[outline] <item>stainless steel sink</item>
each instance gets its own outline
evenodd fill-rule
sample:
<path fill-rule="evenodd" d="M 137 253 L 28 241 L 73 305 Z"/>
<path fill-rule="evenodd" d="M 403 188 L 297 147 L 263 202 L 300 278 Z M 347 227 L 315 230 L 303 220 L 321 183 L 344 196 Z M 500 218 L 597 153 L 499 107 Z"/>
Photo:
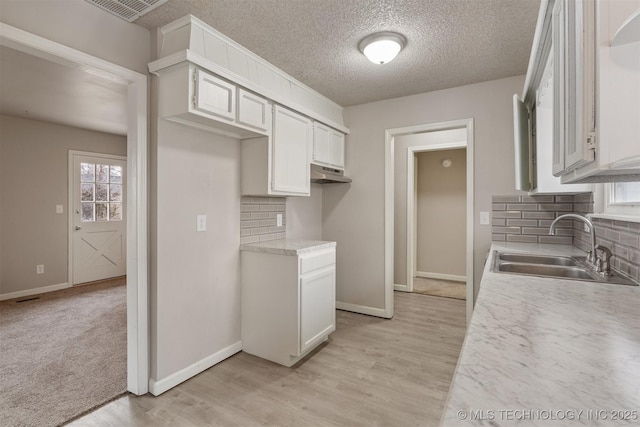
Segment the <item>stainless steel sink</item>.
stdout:
<path fill-rule="evenodd" d="M 579 280 L 603 283 L 618 284 L 638 286 L 638 283 L 626 277 L 617 274 L 603 275 L 596 272 L 586 263 L 586 257 L 573 257 L 555 256 L 521 253 L 507 253 L 494 251 L 493 257 L 494 261 L 491 270 L 498 273 L 539 276 L 540 277 L 552 277 L 573 280 Z"/>
<path fill-rule="evenodd" d="M 584 280 L 593 280 L 592 275 L 580 267 L 570 266 L 563 266 L 539 264 L 529 264 L 505 262 L 498 264 L 498 272 L 506 272 L 523 274 L 554 277 L 579 279 Z"/>
<path fill-rule="evenodd" d="M 502 261 L 507 261 L 519 263 L 565 266 L 575 266 L 580 265 L 576 259 L 568 257 L 526 254 L 506 253 L 499 253 L 499 259 Z"/>

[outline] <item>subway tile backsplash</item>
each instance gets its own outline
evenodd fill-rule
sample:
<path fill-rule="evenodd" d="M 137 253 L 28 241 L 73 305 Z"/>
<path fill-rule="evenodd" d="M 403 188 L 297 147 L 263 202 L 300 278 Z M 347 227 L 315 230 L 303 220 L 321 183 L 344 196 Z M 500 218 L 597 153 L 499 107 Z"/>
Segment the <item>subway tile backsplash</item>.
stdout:
<path fill-rule="evenodd" d="M 492 203 L 492 241 L 536 243 L 573 244 L 573 226 L 572 221 L 562 221 L 558 224 L 555 236 L 548 236 L 549 225 L 557 216 L 574 211 L 574 196 L 558 195 L 524 196 L 518 195 L 514 196 L 493 196 Z"/>
<path fill-rule="evenodd" d="M 240 232 L 241 244 L 262 242 L 286 238 L 286 199 L 273 197 L 248 197 L 246 196 L 241 198 L 240 221 Z M 277 227 L 277 215 L 282 213 L 283 219 L 282 226 Z"/>

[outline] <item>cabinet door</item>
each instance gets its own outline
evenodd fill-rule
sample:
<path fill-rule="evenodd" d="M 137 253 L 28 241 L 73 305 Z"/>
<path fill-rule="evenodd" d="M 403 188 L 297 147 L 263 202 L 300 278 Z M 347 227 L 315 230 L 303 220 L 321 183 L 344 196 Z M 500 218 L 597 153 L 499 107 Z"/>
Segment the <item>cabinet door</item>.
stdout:
<path fill-rule="evenodd" d="M 552 17 L 553 57 L 553 138 L 553 175 L 560 176 L 564 170 L 565 117 L 565 53 L 564 49 L 565 39 L 564 1 L 560 0 L 555 3 Z"/>
<path fill-rule="evenodd" d="M 344 165 L 345 135 L 342 133 L 331 129 L 330 147 L 329 148 L 330 157 L 329 161 L 331 165 L 344 170 Z"/>
<path fill-rule="evenodd" d="M 272 183 L 272 190 L 276 192 L 294 195 L 310 195 L 310 170 L 311 148 L 313 133 L 313 125 L 310 119 L 276 105 L 274 112 L 274 120 L 272 156 L 273 160 L 272 169 L 273 178 Z"/>
<path fill-rule="evenodd" d="M 328 334 L 335 330 L 335 263 L 334 265 L 307 275 L 302 276 L 300 280 L 300 353 L 314 346 Z"/>
<path fill-rule="evenodd" d="M 257 129 L 266 132 L 271 127 L 271 106 L 266 99 L 251 93 L 241 88 L 238 88 L 238 107 L 237 122 Z"/>
<path fill-rule="evenodd" d="M 324 165 L 329 165 L 330 159 L 331 129 L 317 122 L 314 125 L 313 154 L 313 163 Z"/>
<path fill-rule="evenodd" d="M 195 109 L 199 111 L 232 121 L 235 121 L 235 93 L 236 89 L 234 85 L 196 68 L 195 77 L 196 87 L 194 93 L 195 98 L 194 101 Z"/>

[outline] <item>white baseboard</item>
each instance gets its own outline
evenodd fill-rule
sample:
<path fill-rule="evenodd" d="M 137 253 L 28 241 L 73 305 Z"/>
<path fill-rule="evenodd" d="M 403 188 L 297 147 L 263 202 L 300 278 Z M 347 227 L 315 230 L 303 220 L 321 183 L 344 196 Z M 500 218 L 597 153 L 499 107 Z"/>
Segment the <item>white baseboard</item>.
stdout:
<path fill-rule="evenodd" d="M 379 317 L 385 318 L 389 318 L 384 309 L 366 306 L 346 303 L 342 302 L 336 302 L 336 309 L 348 311 L 353 312 Z"/>
<path fill-rule="evenodd" d="M 394 291 L 408 292 L 408 286 L 406 285 L 398 284 L 394 284 Z"/>
<path fill-rule="evenodd" d="M 467 282 L 467 277 L 465 276 L 452 275 L 448 274 L 435 273 L 416 271 L 416 277 L 436 279 L 463 282 Z"/>
<path fill-rule="evenodd" d="M 149 380 L 149 392 L 155 396 L 157 396 L 200 373 L 205 370 L 242 350 L 242 340 L 235 343 L 181 370 L 161 380 L 157 381 L 151 378 Z"/>
<path fill-rule="evenodd" d="M 71 284 L 67 282 L 64 283 L 37 288 L 20 291 L 13 292 L 4 294 L 0 294 L 0 301 L 30 296 L 59 290 L 69 288 L 71 287 Z"/>

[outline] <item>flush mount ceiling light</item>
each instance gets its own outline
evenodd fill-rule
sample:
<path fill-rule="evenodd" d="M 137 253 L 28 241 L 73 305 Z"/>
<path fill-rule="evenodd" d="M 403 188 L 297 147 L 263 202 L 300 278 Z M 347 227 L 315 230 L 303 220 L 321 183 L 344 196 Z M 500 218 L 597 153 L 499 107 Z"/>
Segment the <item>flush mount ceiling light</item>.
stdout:
<path fill-rule="evenodd" d="M 359 44 L 359 49 L 371 62 L 381 65 L 392 61 L 406 44 L 406 38 L 400 34 L 392 32 L 379 32 L 365 37 Z"/>

